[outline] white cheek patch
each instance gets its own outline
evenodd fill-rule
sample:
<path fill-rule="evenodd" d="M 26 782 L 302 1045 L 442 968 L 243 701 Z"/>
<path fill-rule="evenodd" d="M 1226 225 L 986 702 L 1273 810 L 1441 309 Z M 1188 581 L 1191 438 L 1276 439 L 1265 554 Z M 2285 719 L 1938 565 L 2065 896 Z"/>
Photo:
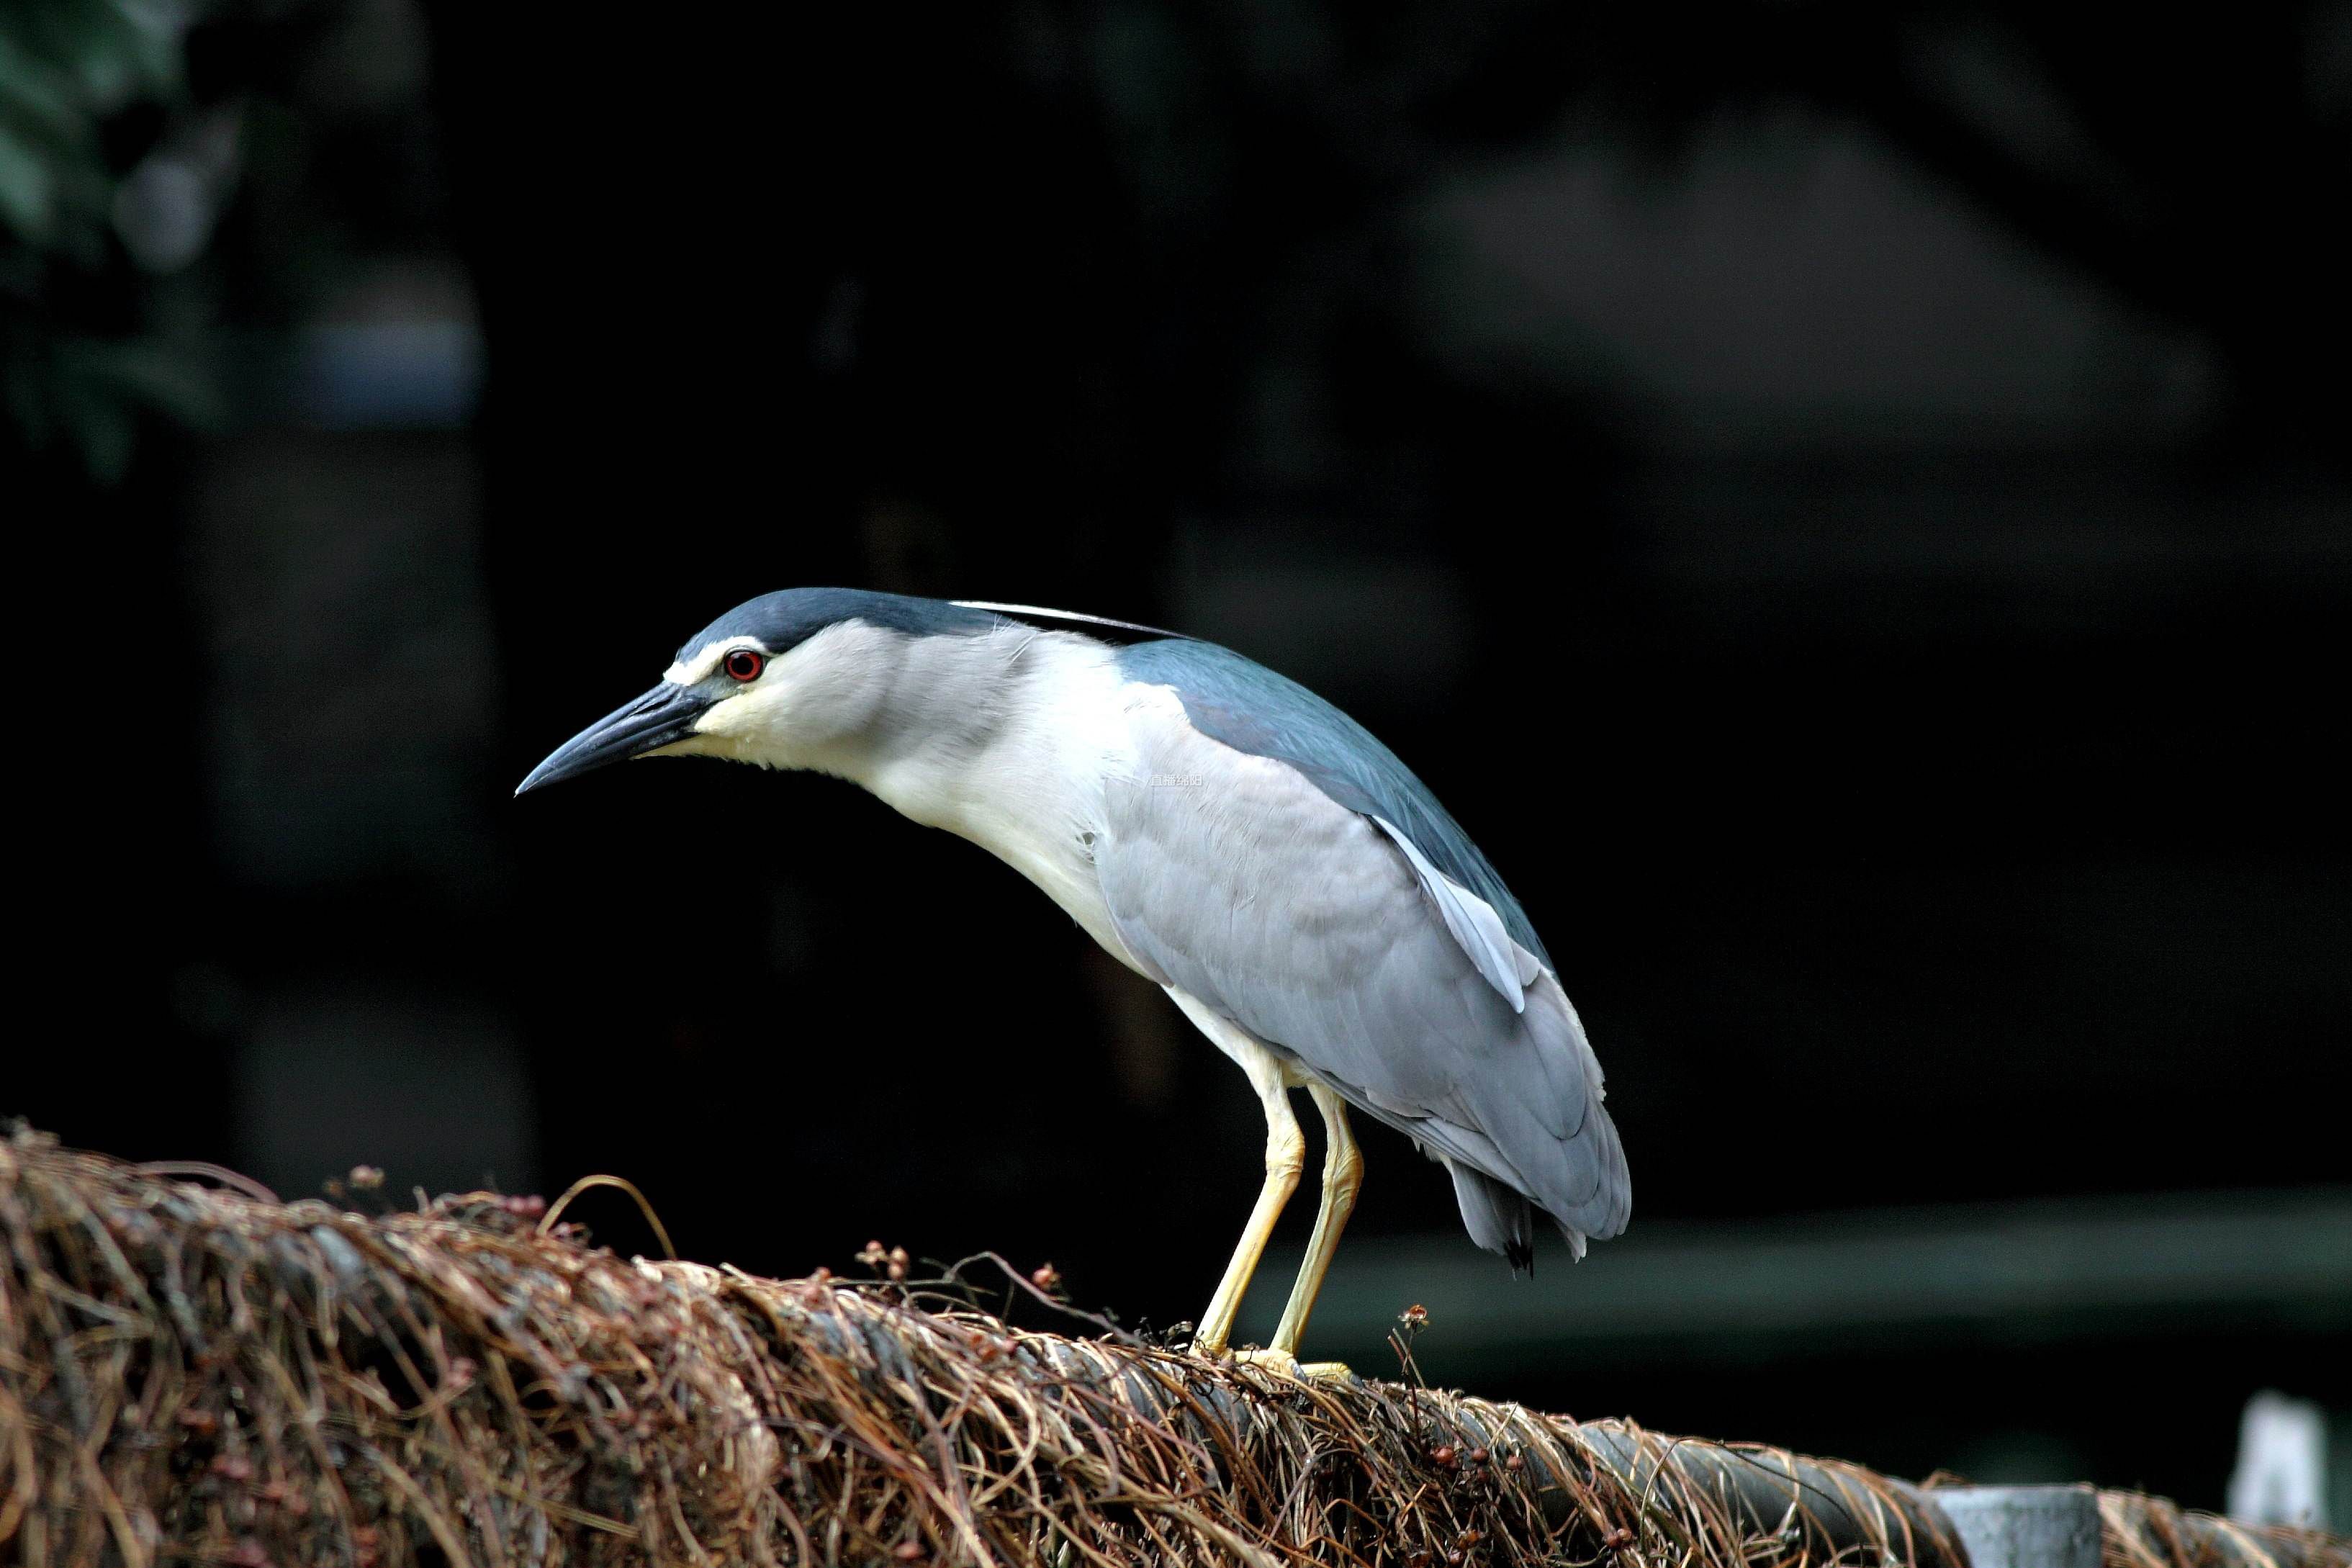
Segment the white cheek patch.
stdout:
<path fill-rule="evenodd" d="M 751 741 L 772 729 L 785 708 L 787 683 L 772 677 L 773 664 L 769 672 L 714 702 L 696 717 L 693 725 L 696 739 L 738 744 Z"/>
<path fill-rule="evenodd" d="M 749 636 L 740 636 L 709 644 L 689 658 L 673 664 L 664 674 L 664 680 L 677 686 L 690 686 L 709 678 L 717 668 L 720 660 L 730 653 L 741 648 L 750 648 L 765 652 L 759 639 Z"/>
<path fill-rule="evenodd" d="M 693 734 L 677 742 L 668 753 L 719 756 L 771 767 L 837 769 L 836 742 L 869 721 L 881 678 L 876 670 L 890 662 L 877 657 L 877 639 L 888 636 L 851 621 L 825 628 L 783 652 L 770 656 L 761 675 L 746 683 L 712 679 L 709 674 L 730 651 L 759 645 L 756 638 L 740 637 L 715 642 L 681 661 L 669 679 L 708 681 L 719 689 L 693 722 Z"/>

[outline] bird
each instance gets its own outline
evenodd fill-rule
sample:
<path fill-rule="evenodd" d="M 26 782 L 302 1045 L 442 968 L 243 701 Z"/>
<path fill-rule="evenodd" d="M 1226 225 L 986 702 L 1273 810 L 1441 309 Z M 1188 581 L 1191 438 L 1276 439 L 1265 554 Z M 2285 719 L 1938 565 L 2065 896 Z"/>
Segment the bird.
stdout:
<path fill-rule="evenodd" d="M 1626 1227 L 1632 1184 L 1596 1055 L 1529 919 L 1481 851 L 1411 769 L 1361 725 L 1303 686 L 1219 644 L 1125 621 L 1030 606 L 839 588 L 796 588 L 750 599 L 688 638 L 656 685 L 557 747 L 521 781 L 518 796 L 625 760 L 693 755 L 831 775 L 860 785 L 908 818 L 977 843 L 1036 886 L 1118 961 L 1149 979 L 1248 1078 L 1266 1122 L 1261 1191 L 1191 1341 L 1194 1351 L 1302 1378 L 1349 1376 L 1344 1363 L 1299 1361 L 1302 1334 L 1362 1184 L 1350 1110 L 1399 1131 L 1448 1172 L 1468 1237 L 1522 1272 L 1530 1267 L 1538 1214 L 1549 1216 L 1574 1255 Z M 1326 1131 L 1319 1203 L 1305 1256 L 1270 1342 L 1261 1350 L 1230 1344 L 1235 1318 L 1277 1219 L 1301 1180 L 1307 1146 L 1290 1097 L 1303 1088 Z"/>

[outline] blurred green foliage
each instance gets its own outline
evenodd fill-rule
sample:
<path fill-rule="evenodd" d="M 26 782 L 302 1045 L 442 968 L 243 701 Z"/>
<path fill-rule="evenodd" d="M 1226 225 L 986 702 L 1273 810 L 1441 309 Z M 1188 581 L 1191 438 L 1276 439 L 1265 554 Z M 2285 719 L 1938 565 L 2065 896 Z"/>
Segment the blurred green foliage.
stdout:
<path fill-rule="evenodd" d="M 31 456 L 68 451 L 93 481 L 111 485 L 127 471 L 142 418 L 152 415 L 180 422 L 204 422 L 218 405 L 196 343 L 155 297 L 154 282 L 127 250 L 122 231 L 127 184 L 187 108 L 183 44 L 190 14 L 177 0 L 10 0 L 0 11 L 0 413 L 5 416 L 1 441 Z"/>

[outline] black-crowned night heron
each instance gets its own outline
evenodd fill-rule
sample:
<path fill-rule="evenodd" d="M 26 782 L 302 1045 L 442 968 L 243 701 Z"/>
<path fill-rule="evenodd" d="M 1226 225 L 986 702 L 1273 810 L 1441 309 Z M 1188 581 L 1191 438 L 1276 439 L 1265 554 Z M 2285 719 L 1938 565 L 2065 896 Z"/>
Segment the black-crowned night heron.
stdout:
<path fill-rule="evenodd" d="M 1347 1107 L 1397 1128 L 1451 1173 L 1464 1223 L 1477 1244 L 1527 1266 L 1536 1208 L 1551 1216 L 1576 1254 L 1626 1225 L 1631 1183 L 1593 1050 L 1528 918 L 1486 859 L 1417 777 L 1360 725 L 1304 688 L 1222 647 L 1156 630 L 1056 612 L 834 589 L 774 593 L 735 608 L 688 641 L 654 690 L 580 732 L 529 773 L 517 794 L 631 757 L 700 755 L 829 773 L 857 783 L 908 817 L 972 839 L 1034 882 L 1112 955 L 1153 981 L 1250 1079 L 1267 1122 L 1264 1183 L 1245 1230 L 1199 1325 L 1196 1349 L 1224 1354 L 1242 1295 L 1302 1168 L 1305 1144 L 1287 1091 L 1306 1088 L 1328 1130 L 1320 1205 L 1297 1283 L 1263 1360 L 1296 1373 L 1297 1342 L 1359 1190 L 1361 1164 Z"/>

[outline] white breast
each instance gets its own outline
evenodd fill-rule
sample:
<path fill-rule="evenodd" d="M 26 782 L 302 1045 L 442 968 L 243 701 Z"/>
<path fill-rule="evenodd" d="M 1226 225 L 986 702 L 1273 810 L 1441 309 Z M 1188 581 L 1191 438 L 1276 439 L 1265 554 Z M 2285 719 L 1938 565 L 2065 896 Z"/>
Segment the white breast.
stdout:
<path fill-rule="evenodd" d="M 1095 850 L 1107 828 L 1106 790 L 1139 777 L 1138 727 L 1166 722 L 1175 700 L 1164 689 L 1129 685 L 1119 673 L 1112 649 L 1087 637 L 1024 627 L 976 638 L 937 639 L 954 667 L 936 670 L 934 693 L 949 703 L 971 670 L 986 669 L 996 685 L 985 694 L 990 721 L 961 732 L 936 726 L 932 741 L 877 758 L 857 781 L 910 819 L 952 832 L 986 848 L 1037 886 L 1115 957 L 1136 966 L 1112 926 L 1095 872 Z M 979 712 L 983 694 L 974 689 L 967 700 Z"/>

